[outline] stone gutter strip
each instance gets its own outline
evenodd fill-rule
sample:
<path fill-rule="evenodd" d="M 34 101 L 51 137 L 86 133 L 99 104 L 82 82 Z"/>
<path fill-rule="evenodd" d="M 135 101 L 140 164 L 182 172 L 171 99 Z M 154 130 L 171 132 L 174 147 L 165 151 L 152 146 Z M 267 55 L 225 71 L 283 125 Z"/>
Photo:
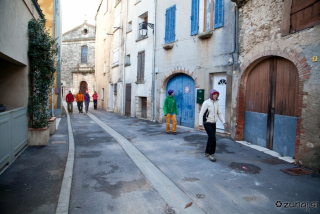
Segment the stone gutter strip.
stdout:
<path fill-rule="evenodd" d="M 295 160 L 293 158 L 286 156 L 284 157 L 280 155 L 280 154 L 276 152 L 261 146 L 251 144 L 251 143 L 244 141 L 236 141 L 236 142 L 249 147 L 254 149 L 265 153 L 280 159 L 289 163 L 295 163 Z"/>
<path fill-rule="evenodd" d="M 69 206 L 71 189 L 73 175 L 74 157 L 75 150 L 74 145 L 74 139 L 73 134 L 70 117 L 68 112 L 65 106 L 63 106 L 67 115 L 68 126 L 69 142 L 69 148 L 65 170 L 60 192 L 58 203 L 55 214 L 63 214 L 61 213 L 67 214 L 69 210 Z"/>
<path fill-rule="evenodd" d="M 165 175 L 146 157 L 133 145 L 124 137 L 117 132 L 101 121 L 96 117 L 90 113 L 86 113 L 90 117 L 107 132 L 117 141 L 127 154 L 146 177 L 161 196 L 167 204 L 173 208 L 179 209 L 181 213 L 188 213 L 192 214 L 205 213 L 193 202 L 192 206 L 185 209 L 185 205 L 193 201 L 180 189 Z"/>

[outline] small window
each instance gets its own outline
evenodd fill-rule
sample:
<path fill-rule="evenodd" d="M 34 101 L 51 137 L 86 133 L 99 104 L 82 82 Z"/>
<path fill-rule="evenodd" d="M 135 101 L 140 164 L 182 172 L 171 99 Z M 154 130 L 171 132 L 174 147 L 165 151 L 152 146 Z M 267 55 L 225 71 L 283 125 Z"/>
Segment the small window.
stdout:
<path fill-rule="evenodd" d="M 81 63 L 87 63 L 88 48 L 88 46 L 82 46 L 81 49 Z"/>
<path fill-rule="evenodd" d="M 226 85 L 227 83 L 228 82 L 224 79 L 220 79 L 220 82 L 219 80 L 218 85 Z"/>
<path fill-rule="evenodd" d="M 85 28 L 83 31 L 83 33 L 85 36 L 88 32 L 88 29 Z"/>
<path fill-rule="evenodd" d="M 143 82 L 144 80 L 144 76 L 145 60 L 145 51 L 141 51 L 143 52 L 139 52 L 138 55 L 137 71 L 137 82 Z"/>
<path fill-rule="evenodd" d="M 104 100 L 104 88 L 102 88 L 101 93 L 101 99 Z"/>
<path fill-rule="evenodd" d="M 113 52 L 113 66 L 115 66 L 119 64 L 119 49 L 115 49 Z"/>
<path fill-rule="evenodd" d="M 130 55 L 127 55 L 125 60 L 125 64 L 126 66 L 131 65 L 130 59 Z"/>
<path fill-rule="evenodd" d="M 176 5 L 173 5 L 173 6 L 167 9 L 166 10 L 165 33 L 165 43 L 169 43 L 175 41 L 175 23 L 176 9 Z"/>
<path fill-rule="evenodd" d="M 203 4 L 203 9 L 204 10 L 199 12 L 202 13 L 203 21 L 203 32 L 206 32 L 223 26 L 223 19 L 224 13 L 223 0 L 201 0 Z M 199 22 L 196 17 L 199 10 L 199 3 L 197 0 L 193 0 L 192 3 L 192 22 L 191 26 L 192 32 L 191 34 L 194 35 L 198 26 L 199 25 L 195 22 Z"/>
<path fill-rule="evenodd" d="M 113 89 L 114 87 L 114 94 L 117 94 L 117 83 L 115 83 Z"/>
<path fill-rule="evenodd" d="M 131 21 L 129 22 L 128 23 L 127 28 L 127 32 L 133 31 L 132 30 L 132 21 Z"/>

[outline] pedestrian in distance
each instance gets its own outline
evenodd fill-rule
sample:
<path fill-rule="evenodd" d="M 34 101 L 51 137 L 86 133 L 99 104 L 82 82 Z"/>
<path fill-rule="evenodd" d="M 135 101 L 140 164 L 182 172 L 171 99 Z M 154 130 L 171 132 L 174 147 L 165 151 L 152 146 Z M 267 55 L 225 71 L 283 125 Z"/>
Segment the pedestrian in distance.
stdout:
<path fill-rule="evenodd" d="M 94 105 L 94 109 L 97 110 L 97 101 L 98 95 L 96 91 L 95 91 L 93 95 L 92 94 Z"/>
<path fill-rule="evenodd" d="M 88 109 L 90 100 L 90 96 L 88 91 L 87 90 L 84 96 L 85 105 L 85 109 L 86 113 L 88 113 Z"/>
<path fill-rule="evenodd" d="M 174 91 L 170 89 L 168 92 L 168 96 L 166 98 L 164 102 L 164 106 L 163 107 L 164 113 L 166 120 L 166 133 L 169 134 L 170 132 L 170 118 L 172 121 L 172 132 L 175 136 L 177 134 L 176 132 L 176 128 L 177 124 L 176 115 L 178 115 L 177 109 L 176 100 L 174 96 Z"/>
<path fill-rule="evenodd" d="M 79 92 L 76 96 L 77 108 L 78 106 L 79 113 L 83 113 L 82 109 L 83 109 L 84 96 L 81 91 L 80 89 Z"/>
<path fill-rule="evenodd" d="M 66 95 L 66 99 L 68 110 L 68 112 L 72 114 L 73 112 L 73 107 L 74 97 L 72 93 L 71 94 L 71 90 L 68 91 L 70 92 Z"/>
<path fill-rule="evenodd" d="M 216 123 L 218 119 L 218 117 L 223 124 L 225 129 L 226 127 L 227 129 L 227 125 L 224 118 L 222 113 L 218 102 L 219 92 L 213 89 L 210 92 L 210 96 L 208 100 L 205 101 L 202 105 L 201 110 L 199 116 L 199 129 L 203 131 L 203 125 L 208 137 L 207 144 L 205 152 L 205 156 L 209 158 L 209 160 L 213 161 L 213 162 L 217 161 L 214 155 L 216 148 Z"/>

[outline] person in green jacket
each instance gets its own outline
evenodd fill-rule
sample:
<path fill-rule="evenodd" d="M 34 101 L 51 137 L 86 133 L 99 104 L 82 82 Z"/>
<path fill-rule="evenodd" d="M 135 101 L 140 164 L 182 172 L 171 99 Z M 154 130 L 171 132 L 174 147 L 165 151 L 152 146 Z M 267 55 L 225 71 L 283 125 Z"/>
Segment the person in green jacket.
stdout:
<path fill-rule="evenodd" d="M 164 113 L 166 120 L 166 133 L 169 134 L 170 128 L 170 118 L 172 121 L 172 133 L 176 135 L 176 126 L 177 124 L 176 115 L 178 115 L 177 109 L 176 100 L 174 96 L 174 91 L 170 89 L 168 92 L 169 96 L 167 96 L 164 102 L 164 106 L 163 107 Z"/>

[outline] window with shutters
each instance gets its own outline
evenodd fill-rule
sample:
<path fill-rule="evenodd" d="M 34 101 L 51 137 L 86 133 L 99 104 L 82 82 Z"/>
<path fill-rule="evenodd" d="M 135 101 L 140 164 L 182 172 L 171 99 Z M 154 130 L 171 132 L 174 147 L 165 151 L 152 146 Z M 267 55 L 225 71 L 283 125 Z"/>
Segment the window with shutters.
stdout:
<path fill-rule="evenodd" d="M 191 17 L 191 35 L 195 35 L 198 34 L 199 22 L 199 0 L 192 0 L 192 4 Z"/>
<path fill-rule="evenodd" d="M 137 61 L 138 59 L 137 66 L 137 82 L 139 83 L 143 83 L 144 81 L 144 76 L 145 60 L 145 51 L 142 51 L 138 53 Z"/>
<path fill-rule="evenodd" d="M 224 21 L 224 0 L 200 0 L 200 3 L 196 0 L 192 0 L 192 19 L 196 16 L 196 13 L 200 13 L 201 17 L 201 21 L 203 21 L 202 27 L 204 33 L 218 28 L 223 27 Z M 197 24 L 192 21 L 192 28 L 195 32 L 196 25 Z M 203 8 L 203 10 L 199 11 L 199 4 L 201 3 L 201 8 Z M 194 35 L 196 34 L 192 34 L 190 35 Z"/>
<path fill-rule="evenodd" d="M 113 66 L 115 66 L 119 65 L 119 49 L 115 49 L 113 52 Z"/>
<path fill-rule="evenodd" d="M 281 29 L 282 36 L 285 36 L 291 33 L 292 33 L 311 27 L 320 23 L 320 0 L 284 0 L 283 13 L 283 17 Z"/>
<path fill-rule="evenodd" d="M 166 18 L 165 25 L 166 23 L 165 30 L 165 43 L 169 43 L 175 41 L 175 28 L 176 10 L 176 5 L 174 5 L 167 9 L 166 10 Z"/>
<path fill-rule="evenodd" d="M 87 63 L 88 48 L 88 46 L 82 46 L 81 49 L 81 63 Z"/>

